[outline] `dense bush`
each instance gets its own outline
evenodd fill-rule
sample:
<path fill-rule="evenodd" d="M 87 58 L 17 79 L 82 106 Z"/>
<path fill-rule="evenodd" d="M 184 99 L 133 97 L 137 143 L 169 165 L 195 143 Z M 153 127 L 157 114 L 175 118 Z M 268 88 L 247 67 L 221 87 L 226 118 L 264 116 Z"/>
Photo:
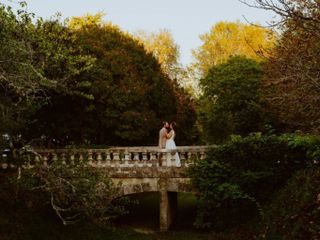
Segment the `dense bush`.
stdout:
<path fill-rule="evenodd" d="M 319 189 L 320 181 L 320 168 L 316 165 L 298 172 L 289 180 L 287 185 L 279 193 L 270 206 L 268 206 L 269 210 L 266 219 L 265 231 L 261 236 L 262 239 L 319 239 L 320 235 L 320 193 Z"/>
<path fill-rule="evenodd" d="M 244 138 L 239 136 L 234 136 L 230 142 L 212 149 L 208 156 L 205 160 L 196 162 L 190 172 L 193 184 L 199 189 L 201 199 L 203 204 L 199 210 L 198 218 L 196 222 L 198 226 L 210 226 L 217 223 L 217 216 L 221 225 L 224 221 L 229 224 L 232 223 L 237 224 L 246 218 L 249 219 L 258 212 L 263 215 L 261 205 L 269 201 L 275 192 L 282 187 L 295 171 L 305 167 L 309 164 L 318 159 L 320 138 L 311 136 L 291 135 L 275 136 L 277 135 L 263 135 L 256 133 Z M 217 215 L 220 211 L 224 215 Z"/>

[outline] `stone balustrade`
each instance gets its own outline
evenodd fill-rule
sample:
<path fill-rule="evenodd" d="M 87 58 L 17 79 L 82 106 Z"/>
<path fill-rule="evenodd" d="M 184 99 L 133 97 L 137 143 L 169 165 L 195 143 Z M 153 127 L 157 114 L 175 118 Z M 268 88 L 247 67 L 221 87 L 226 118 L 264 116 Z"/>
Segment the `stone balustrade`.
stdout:
<path fill-rule="evenodd" d="M 73 165 L 81 163 L 85 163 L 95 167 L 106 168 L 154 167 L 177 167 L 175 156 L 176 151 L 180 155 L 181 167 L 187 167 L 192 164 L 194 160 L 205 158 L 206 154 L 210 147 L 211 146 L 180 146 L 173 150 L 160 149 L 157 147 L 150 147 L 142 146 L 140 147 L 112 147 L 104 149 L 35 149 L 24 156 L 24 161 L 23 168 L 29 168 L 37 164 L 51 165 L 54 162 L 58 162 L 65 165 Z M 5 168 L 15 167 L 13 163 L 10 162 L 10 158 L 3 155 L 1 158 L 1 163 L 0 168 L 7 169 Z"/>
<path fill-rule="evenodd" d="M 185 170 L 196 161 L 205 158 L 207 153 L 212 146 L 180 146 L 173 150 L 160 149 L 157 147 L 112 147 L 104 149 L 35 149 L 23 151 L 25 153 L 20 156 L 19 161 L 23 163 L 22 168 L 32 168 L 37 165 L 42 165 L 49 166 L 55 163 L 66 165 L 66 167 L 74 165 L 85 164 L 102 169 L 109 178 L 116 184 L 120 183 L 119 196 L 123 196 L 137 193 L 150 192 L 159 192 L 159 197 L 160 211 L 159 215 L 160 231 L 167 231 L 174 219 L 177 211 L 177 192 L 196 192 L 190 182 L 190 178 Z M 0 158 L 0 169 L 16 168 L 17 166 L 12 160 L 11 152 L 5 151 Z M 175 154 L 179 153 L 181 166 L 177 166 Z"/>

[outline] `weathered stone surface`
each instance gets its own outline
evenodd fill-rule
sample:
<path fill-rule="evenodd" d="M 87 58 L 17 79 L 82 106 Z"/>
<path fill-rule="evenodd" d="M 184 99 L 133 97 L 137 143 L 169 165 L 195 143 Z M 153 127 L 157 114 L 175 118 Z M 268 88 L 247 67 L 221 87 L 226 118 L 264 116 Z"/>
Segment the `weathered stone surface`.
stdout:
<path fill-rule="evenodd" d="M 174 179 L 168 178 L 111 178 L 115 184 L 120 184 L 121 195 L 126 195 L 145 192 L 159 192 L 163 190 L 174 192 L 187 192 L 196 193 L 196 190 L 192 186 L 189 178 L 172 178 Z"/>
<path fill-rule="evenodd" d="M 111 178 L 119 189 L 119 195 L 114 197 L 118 197 L 133 194 L 147 192 L 159 192 L 160 196 L 160 231 L 167 231 L 174 219 L 177 208 L 177 192 L 187 192 L 196 193 L 190 182 L 187 172 L 188 167 L 195 161 L 203 159 L 206 152 L 211 148 L 208 146 L 195 146 L 187 147 L 179 147 L 174 150 L 165 150 L 154 147 L 126 147 L 103 149 L 57 149 L 53 150 L 47 149 L 38 149 L 33 158 L 31 157 L 23 166 L 27 168 L 31 167 L 35 164 L 40 164 L 49 165 L 53 162 L 59 162 L 67 167 L 83 162 L 105 173 L 106 177 Z M 180 156 L 181 162 L 181 167 L 176 167 L 175 159 L 170 159 L 170 154 L 177 152 Z M 6 159 L 1 159 L 0 164 L 0 168 L 5 169 L 9 167 L 16 167 L 8 163 Z"/>

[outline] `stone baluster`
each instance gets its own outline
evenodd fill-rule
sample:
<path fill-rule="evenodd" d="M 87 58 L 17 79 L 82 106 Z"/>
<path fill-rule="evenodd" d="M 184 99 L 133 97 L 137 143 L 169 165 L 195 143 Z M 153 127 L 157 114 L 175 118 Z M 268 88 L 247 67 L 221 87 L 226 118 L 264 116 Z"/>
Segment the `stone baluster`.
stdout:
<path fill-rule="evenodd" d="M 66 159 L 65 152 L 64 152 L 62 153 L 61 154 L 61 161 L 62 165 L 66 165 Z"/>
<path fill-rule="evenodd" d="M 192 151 L 193 150 L 188 150 L 187 154 L 187 158 L 185 163 L 185 167 L 187 167 L 191 164 L 192 160 L 192 159 L 194 155 Z"/>
<path fill-rule="evenodd" d="M 126 149 L 124 153 L 124 165 L 125 167 L 129 167 L 130 165 L 130 154 L 127 149 Z"/>
<path fill-rule="evenodd" d="M 185 157 L 186 153 L 185 151 L 180 151 L 180 159 L 181 161 L 185 161 L 186 159 L 186 155 Z"/>
<path fill-rule="evenodd" d="M 176 158 L 176 154 L 177 152 L 179 155 L 178 150 L 172 150 L 170 153 L 170 163 L 172 167 L 176 167 L 177 165 Z"/>
<path fill-rule="evenodd" d="M 142 152 L 142 165 L 143 167 L 147 167 L 148 160 L 147 156 L 147 152 L 145 151 L 146 152 Z"/>
<path fill-rule="evenodd" d="M 205 151 L 201 150 L 203 151 L 200 151 L 200 160 L 202 160 L 206 158 L 206 154 Z"/>
<path fill-rule="evenodd" d="M 3 160 L 1 165 L 2 169 L 7 169 L 8 165 L 5 161 L 4 162 Z"/>
<path fill-rule="evenodd" d="M 41 156 L 43 161 L 43 165 L 46 166 L 48 166 L 48 159 L 46 154 L 42 155 L 44 156 Z"/>
<path fill-rule="evenodd" d="M 134 154 L 133 163 L 135 167 L 138 167 L 139 165 L 139 153 L 137 152 L 132 153 Z"/>
<path fill-rule="evenodd" d="M 191 163 L 192 165 L 196 160 L 201 159 L 201 154 L 200 150 L 196 152 L 194 150 L 193 155 L 193 157 Z"/>
<path fill-rule="evenodd" d="M 75 155 L 72 153 L 71 152 L 69 157 L 70 163 L 70 165 L 73 166 L 75 165 L 75 160 L 74 162 L 75 158 Z"/>
<path fill-rule="evenodd" d="M 150 152 L 150 164 L 152 164 L 148 166 L 153 167 L 158 167 L 159 165 L 159 163 L 158 156 L 156 152 Z"/>
<path fill-rule="evenodd" d="M 35 164 L 35 165 L 39 165 L 40 163 L 40 158 L 38 154 L 35 154 L 34 160 Z"/>
<path fill-rule="evenodd" d="M 111 158 L 110 153 L 111 152 L 107 151 L 105 153 L 105 165 L 106 167 L 110 167 L 111 165 Z"/>
<path fill-rule="evenodd" d="M 99 167 L 103 166 L 102 165 L 102 158 L 101 153 L 102 152 L 98 151 L 96 153 L 96 165 Z"/>
<path fill-rule="evenodd" d="M 118 152 L 114 152 L 113 155 L 113 159 L 116 161 L 120 161 L 120 153 Z"/>
<path fill-rule="evenodd" d="M 93 165 L 93 153 L 90 149 L 87 154 L 88 155 L 87 162 L 88 160 L 88 165 Z"/>
<path fill-rule="evenodd" d="M 185 151 L 181 151 L 179 157 L 180 155 L 181 167 L 184 167 L 186 162 L 186 152 Z"/>
<path fill-rule="evenodd" d="M 169 167 L 176 166 L 175 161 L 175 152 L 171 150 L 169 151 L 171 152 L 167 153 L 168 158 L 167 156 L 167 167 Z"/>
<path fill-rule="evenodd" d="M 168 154 L 167 156 L 168 153 L 164 151 L 160 150 L 159 155 L 160 153 L 160 162 L 162 167 L 166 167 L 167 165 L 167 158 Z"/>
<path fill-rule="evenodd" d="M 114 166 L 116 167 L 120 167 L 120 156 L 119 152 L 114 152 L 113 155 Z"/>

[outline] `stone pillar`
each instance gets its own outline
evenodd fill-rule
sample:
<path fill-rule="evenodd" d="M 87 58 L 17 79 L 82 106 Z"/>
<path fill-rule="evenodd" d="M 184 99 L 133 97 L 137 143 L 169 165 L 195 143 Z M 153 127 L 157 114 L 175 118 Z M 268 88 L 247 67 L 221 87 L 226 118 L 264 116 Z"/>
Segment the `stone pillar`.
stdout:
<path fill-rule="evenodd" d="M 160 231 L 163 232 L 167 231 L 170 227 L 175 218 L 177 210 L 177 192 L 169 192 L 165 190 L 161 190 L 160 193 Z"/>

